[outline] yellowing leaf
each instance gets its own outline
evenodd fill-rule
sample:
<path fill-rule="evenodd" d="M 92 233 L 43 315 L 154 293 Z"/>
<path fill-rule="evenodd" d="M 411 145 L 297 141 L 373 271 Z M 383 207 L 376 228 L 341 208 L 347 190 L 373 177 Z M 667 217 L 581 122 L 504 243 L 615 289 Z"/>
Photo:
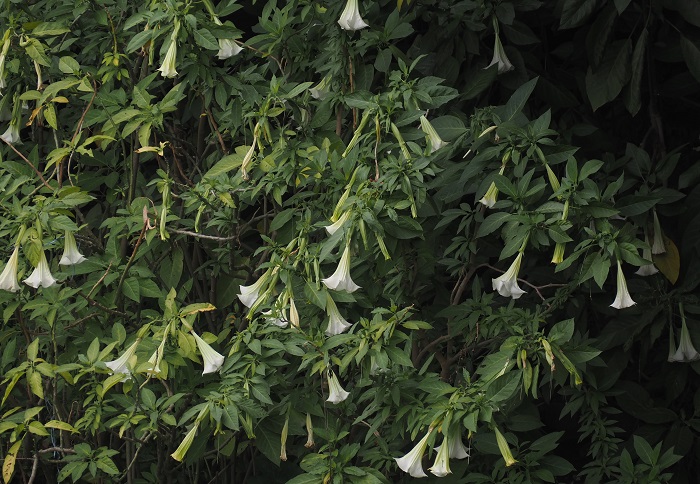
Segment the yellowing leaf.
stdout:
<path fill-rule="evenodd" d="M 672 284 L 675 284 L 678 278 L 680 269 L 680 258 L 678 249 L 672 240 L 665 236 L 663 236 L 666 252 L 662 254 L 653 255 L 653 261 L 656 266 Z"/>

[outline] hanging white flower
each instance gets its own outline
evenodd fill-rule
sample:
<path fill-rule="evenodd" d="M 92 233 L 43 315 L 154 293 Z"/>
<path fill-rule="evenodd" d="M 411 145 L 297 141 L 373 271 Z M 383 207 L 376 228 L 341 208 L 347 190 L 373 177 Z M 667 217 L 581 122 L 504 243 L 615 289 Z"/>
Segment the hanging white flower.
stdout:
<path fill-rule="evenodd" d="M 300 320 L 298 312 L 296 307 L 295 302 L 293 297 L 290 297 L 290 321 L 292 325 L 292 327 L 297 328 L 301 327 L 300 326 Z"/>
<path fill-rule="evenodd" d="M 49 287 L 55 284 L 56 281 L 51 274 L 45 254 L 42 249 L 38 264 L 29 277 L 22 282 L 34 288 L 43 287 Z"/>
<path fill-rule="evenodd" d="M 216 351 L 198 335 L 192 330 L 191 333 L 195 339 L 196 343 L 204 361 L 204 369 L 202 375 L 213 373 L 219 370 L 224 361 L 224 356 L 220 354 Z"/>
<path fill-rule="evenodd" d="M 230 39 L 218 39 L 219 49 L 217 53 L 217 57 L 221 60 L 227 59 L 240 53 L 243 49 L 234 41 Z M 223 25 L 219 18 L 215 16 L 213 21 L 218 25 Z"/>
<path fill-rule="evenodd" d="M 321 100 L 325 99 L 329 91 L 328 87 L 330 83 L 330 76 L 325 76 L 319 83 L 309 89 L 310 94 L 314 99 Z"/>
<path fill-rule="evenodd" d="M 620 260 L 618 258 L 617 263 L 617 293 L 614 302 L 610 306 L 617 309 L 621 309 L 633 306 L 637 303 L 632 299 L 628 291 L 625 279 Z"/>
<path fill-rule="evenodd" d="M 249 308 L 253 307 L 253 306 L 259 297 L 261 290 L 268 281 L 268 277 L 269 271 L 262 275 L 254 284 L 248 286 L 240 285 L 239 286 L 240 293 L 238 295 L 239 300 L 246 306 Z"/>
<path fill-rule="evenodd" d="M 484 69 L 487 69 L 494 65 L 498 65 L 498 74 L 503 74 L 515 68 L 510 62 L 505 52 L 499 36 L 498 32 L 496 32 L 495 37 L 494 54 L 491 63 Z"/>
<path fill-rule="evenodd" d="M 340 384 L 337 377 L 333 371 L 329 370 L 328 372 L 328 376 L 329 396 L 326 401 L 335 404 L 339 403 L 347 399 L 350 393 L 344 390 Z"/>
<path fill-rule="evenodd" d="M 517 279 L 523 255 L 523 252 L 521 251 L 508 269 L 504 274 L 497 278 L 492 279 L 492 288 L 497 291 L 502 296 L 517 299 L 527 292 L 519 288 Z"/>
<path fill-rule="evenodd" d="M 330 225 L 325 227 L 326 232 L 327 230 L 328 235 L 332 236 L 336 232 L 348 221 L 351 215 L 351 211 L 349 210 L 344 212 L 340 218 L 334 223 Z"/>
<path fill-rule="evenodd" d="M 17 278 L 19 247 L 16 245 L 5 267 L 0 275 L 0 289 L 11 292 L 17 292 L 20 288 Z"/>
<path fill-rule="evenodd" d="M 689 333 L 685 319 L 683 317 L 682 322 L 682 326 L 679 346 L 673 355 L 669 356 L 668 361 L 671 362 L 691 362 L 700 360 L 700 355 L 694 347 Z M 673 339 L 673 335 L 671 332 L 671 339 Z"/>
<path fill-rule="evenodd" d="M 130 377 L 129 360 L 134 356 L 135 352 L 141 341 L 141 339 L 137 339 L 130 347 L 126 349 L 122 355 L 115 360 L 109 361 L 104 364 L 115 374 L 125 374 L 125 379 Z"/>
<path fill-rule="evenodd" d="M 399 468 L 413 477 L 418 478 L 427 477 L 422 468 L 421 460 L 427 446 L 428 440 L 434 428 L 430 427 L 426 435 L 414 446 L 414 448 L 401 458 L 395 458 Z"/>
<path fill-rule="evenodd" d="M 648 276 L 653 275 L 659 272 L 653 263 L 649 264 L 646 264 L 640 267 L 635 273 L 641 276 Z M 642 257 L 646 260 L 652 261 L 652 251 L 649 247 L 649 243 L 648 234 L 645 233 L 645 242 L 646 246 L 642 251 Z"/>
<path fill-rule="evenodd" d="M 278 311 L 275 315 L 272 310 L 267 310 L 262 313 L 265 317 L 267 322 L 279 327 L 284 328 L 288 326 L 289 322 L 286 318 L 283 313 L 279 312 Z"/>
<path fill-rule="evenodd" d="M 425 116 L 421 116 L 420 119 L 421 128 L 428 137 L 430 144 L 430 152 L 431 154 L 448 144 L 448 142 L 443 141 L 437 132 L 432 125 Z"/>
<path fill-rule="evenodd" d="M 70 265 L 79 264 L 87 259 L 79 252 L 73 233 L 69 231 L 65 231 L 65 235 L 64 252 L 62 257 L 59 262 L 60 265 Z"/>
<path fill-rule="evenodd" d="M 170 78 L 175 78 L 178 74 L 176 70 L 177 48 L 177 35 L 179 28 L 179 23 L 176 22 L 174 30 L 171 36 L 170 45 L 163 60 L 161 67 L 158 69 L 163 77 Z"/>
<path fill-rule="evenodd" d="M 335 272 L 329 277 L 322 280 L 323 283 L 330 289 L 351 293 L 362 287 L 356 284 L 355 284 L 350 275 L 350 248 L 348 243 L 345 248 Z"/>
<path fill-rule="evenodd" d="M 455 432 L 449 439 L 445 439 L 442 444 L 433 450 L 439 451 L 444 446 L 446 441 L 448 445 L 448 452 L 449 458 L 454 459 L 462 459 L 470 457 L 469 450 L 465 447 L 459 434 Z"/>
<path fill-rule="evenodd" d="M 327 307 L 326 307 L 329 318 L 329 324 L 325 332 L 329 336 L 337 335 L 342 333 L 352 326 L 352 325 L 343 318 L 340 314 L 335 303 L 329 295 L 327 297 Z"/>
<path fill-rule="evenodd" d="M 439 449 L 433 466 L 429 469 L 431 473 L 438 477 L 444 477 L 451 473 L 449 465 L 449 442 L 447 434 L 445 434 L 443 441 Z"/>
<path fill-rule="evenodd" d="M 369 26 L 361 17 L 359 10 L 358 0 L 348 0 L 345 7 L 338 22 L 342 29 L 352 31 L 360 30 Z"/>
<path fill-rule="evenodd" d="M 653 223 L 654 233 L 652 249 L 652 254 L 657 255 L 662 254 L 666 252 L 665 244 L 663 238 L 663 232 L 661 228 L 659 220 L 657 215 L 656 210 L 653 210 Z"/>

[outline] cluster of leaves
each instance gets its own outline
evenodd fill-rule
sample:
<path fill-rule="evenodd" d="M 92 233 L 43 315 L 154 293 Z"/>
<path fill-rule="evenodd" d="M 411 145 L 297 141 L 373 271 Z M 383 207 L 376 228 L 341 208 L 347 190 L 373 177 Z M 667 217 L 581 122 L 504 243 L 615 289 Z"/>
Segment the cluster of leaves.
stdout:
<path fill-rule="evenodd" d="M 700 200 L 694 108 L 700 100 L 700 19 L 694 0 L 597 1 L 465 0 L 348 2 L 161 0 L 140 4 L 124 0 L 0 2 L 0 233 L 5 264 L 0 279 L 0 455 L 4 482 L 197 482 L 383 483 L 421 476 L 424 462 L 444 482 L 690 482 L 697 471 L 700 390 L 693 377 L 700 369 L 698 314 Z"/>

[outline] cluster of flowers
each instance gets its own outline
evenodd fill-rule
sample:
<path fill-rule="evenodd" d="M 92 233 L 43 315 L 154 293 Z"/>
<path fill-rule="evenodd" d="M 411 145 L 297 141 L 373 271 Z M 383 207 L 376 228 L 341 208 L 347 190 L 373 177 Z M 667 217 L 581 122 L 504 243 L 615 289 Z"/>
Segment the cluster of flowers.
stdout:
<path fill-rule="evenodd" d="M 17 292 L 21 287 L 18 283 L 17 274 L 18 270 L 20 245 L 18 241 L 4 269 L 0 275 L 0 289 L 11 292 Z M 49 268 L 45 253 L 41 250 L 39 261 L 30 276 L 23 280 L 24 283 L 34 288 L 43 287 L 49 287 L 55 284 L 56 280 L 52 275 Z M 65 236 L 64 252 L 59 262 L 60 265 L 68 266 L 81 263 L 86 259 L 78 250 L 74 236 L 71 232 L 66 231 Z M 21 240 L 21 233 L 17 240 Z"/>

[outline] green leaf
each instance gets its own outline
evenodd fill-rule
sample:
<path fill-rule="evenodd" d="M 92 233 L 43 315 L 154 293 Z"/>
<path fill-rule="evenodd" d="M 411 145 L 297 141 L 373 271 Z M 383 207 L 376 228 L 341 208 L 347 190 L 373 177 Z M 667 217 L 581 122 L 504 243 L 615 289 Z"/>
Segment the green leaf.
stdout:
<path fill-rule="evenodd" d="M 250 146 L 243 146 L 236 149 L 236 153 L 225 156 L 218 161 L 203 177 L 207 179 L 211 179 L 228 172 L 241 166 L 246 153 Z"/>
<path fill-rule="evenodd" d="M 644 56 L 648 35 L 646 27 L 640 35 L 632 55 L 631 70 L 631 77 L 629 85 L 626 88 L 624 95 L 625 106 L 632 116 L 636 115 L 641 107 L 641 86 L 644 63 Z"/>
<path fill-rule="evenodd" d="M 490 234 L 501 227 L 504 223 L 513 217 L 513 214 L 506 212 L 498 212 L 490 215 L 483 221 L 476 233 L 476 237 L 483 237 Z"/>
<path fill-rule="evenodd" d="M 590 66 L 586 78 L 586 89 L 590 103 L 594 111 L 617 97 L 630 78 L 631 41 L 629 39 L 617 43 L 616 47 L 610 46 L 600 66 L 594 73 Z"/>
<path fill-rule="evenodd" d="M 466 132 L 467 132 L 467 129 L 462 121 L 458 117 L 446 115 L 447 116 L 441 116 L 430 121 L 432 125 L 444 141 L 451 141 L 457 138 Z"/>
<path fill-rule="evenodd" d="M 598 0 L 565 0 L 563 5 L 559 28 L 560 30 L 573 28 L 582 25 L 595 9 Z"/>
<path fill-rule="evenodd" d="M 140 302 L 140 294 L 139 281 L 137 277 L 129 277 L 124 280 L 122 287 L 122 291 L 125 296 L 135 302 Z"/>
<path fill-rule="evenodd" d="M 486 69 L 474 68 L 467 72 L 465 83 L 466 87 L 460 94 L 462 99 L 469 100 L 475 98 L 483 92 L 496 80 L 498 73 L 498 67 L 495 65 Z"/>
<path fill-rule="evenodd" d="M 128 43 L 125 49 L 125 54 L 130 54 L 134 52 L 142 47 L 147 43 L 152 40 L 153 34 L 157 31 L 153 29 L 150 29 L 139 32 L 132 37 Z"/>
<path fill-rule="evenodd" d="M 635 450 L 637 454 L 644 463 L 650 466 L 654 466 L 658 458 L 658 452 L 654 452 L 649 443 L 642 437 L 638 435 L 633 435 L 633 442 Z"/>
<path fill-rule="evenodd" d="M 517 89 L 509 99 L 505 106 L 504 121 L 511 121 L 517 113 L 521 112 L 534 89 L 539 78 L 535 77 L 522 85 Z"/>
<path fill-rule="evenodd" d="M 36 27 L 32 30 L 32 34 L 37 37 L 50 36 L 57 36 L 71 31 L 60 22 L 42 22 Z"/>
<path fill-rule="evenodd" d="M 217 40 L 209 30 L 205 29 L 198 29 L 194 31 L 194 38 L 196 43 L 202 47 L 209 50 L 219 50 L 219 45 Z"/>

